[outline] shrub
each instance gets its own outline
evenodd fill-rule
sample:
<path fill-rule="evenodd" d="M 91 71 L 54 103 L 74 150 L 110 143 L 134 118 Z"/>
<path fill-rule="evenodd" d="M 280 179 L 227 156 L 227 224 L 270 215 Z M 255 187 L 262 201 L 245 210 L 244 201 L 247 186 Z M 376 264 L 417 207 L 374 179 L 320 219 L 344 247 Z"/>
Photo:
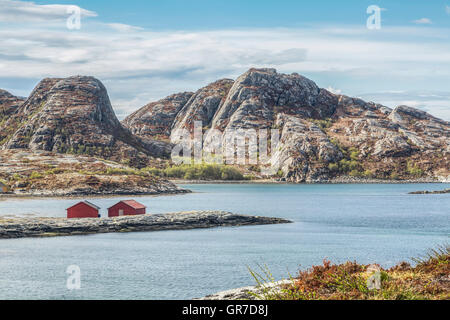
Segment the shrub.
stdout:
<path fill-rule="evenodd" d="M 399 174 L 396 172 L 391 172 L 390 177 L 390 179 L 394 180 L 398 180 L 399 178 Z"/>
<path fill-rule="evenodd" d="M 336 163 L 330 163 L 328 166 L 329 170 L 333 172 L 335 172 L 339 171 L 339 165 Z"/>
<path fill-rule="evenodd" d="M 290 276 L 290 281 L 283 285 L 279 285 L 267 266 L 258 267 L 262 270 L 258 272 L 249 269 L 251 275 L 256 281 L 259 290 L 249 293 L 258 299 L 265 300 L 402 300 L 432 299 L 448 300 L 448 283 L 436 279 L 444 279 L 448 274 L 450 259 L 450 247 L 444 246 L 432 251 L 424 258 L 412 259 L 418 264 L 413 268 L 409 263 L 403 262 L 389 269 L 384 269 L 378 266 L 375 270 L 370 270 L 370 265 L 362 265 L 355 262 L 348 262 L 337 265 L 325 260 L 322 265 L 316 265 L 307 270 L 299 271 L 297 278 Z M 369 286 L 371 277 L 375 276 L 375 272 L 379 275 L 380 286 L 376 288 Z"/>
<path fill-rule="evenodd" d="M 339 163 L 340 171 L 346 173 L 350 171 L 356 170 L 360 169 L 360 165 L 358 161 L 354 160 L 352 160 L 342 159 Z"/>
<path fill-rule="evenodd" d="M 360 151 L 357 149 L 353 147 L 349 149 L 350 157 L 350 159 L 354 161 L 358 161 L 359 159 Z"/>
<path fill-rule="evenodd" d="M 411 175 L 416 177 L 420 177 L 424 175 L 424 171 L 417 166 L 417 164 L 413 164 L 410 162 L 408 162 L 407 165 L 407 172 Z"/>
<path fill-rule="evenodd" d="M 38 179 L 43 178 L 43 175 L 40 173 L 35 171 L 33 172 L 32 172 L 29 178 L 32 179 Z"/>
<path fill-rule="evenodd" d="M 130 169 L 114 168 L 108 168 L 105 170 L 105 174 L 108 175 L 140 175 L 140 173 L 138 170 L 134 169 Z"/>
<path fill-rule="evenodd" d="M 196 164 L 192 165 L 188 165 L 172 166 L 164 169 L 150 168 L 146 168 L 141 170 L 141 172 L 145 172 L 154 175 L 162 177 L 171 178 L 193 180 L 243 180 L 245 179 L 241 172 L 237 169 L 233 167 L 224 165 L 214 164 Z"/>
<path fill-rule="evenodd" d="M 363 174 L 364 176 L 364 177 L 368 178 L 372 178 L 374 177 L 374 173 L 370 170 L 365 170 Z"/>
<path fill-rule="evenodd" d="M 349 174 L 350 176 L 355 177 L 359 177 L 363 174 L 361 172 L 355 169 L 353 170 L 351 170 Z"/>

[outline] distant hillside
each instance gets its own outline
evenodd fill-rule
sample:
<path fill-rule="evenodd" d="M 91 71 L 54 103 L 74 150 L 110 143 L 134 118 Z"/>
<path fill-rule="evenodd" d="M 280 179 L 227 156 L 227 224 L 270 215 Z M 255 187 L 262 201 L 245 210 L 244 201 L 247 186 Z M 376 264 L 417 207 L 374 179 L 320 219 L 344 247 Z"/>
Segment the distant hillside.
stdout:
<path fill-rule="evenodd" d="M 14 96 L 10 93 L 4 90 L 0 89 L 0 127 L 8 118 L 12 114 L 22 105 L 25 100 L 25 99 L 18 97 Z"/>

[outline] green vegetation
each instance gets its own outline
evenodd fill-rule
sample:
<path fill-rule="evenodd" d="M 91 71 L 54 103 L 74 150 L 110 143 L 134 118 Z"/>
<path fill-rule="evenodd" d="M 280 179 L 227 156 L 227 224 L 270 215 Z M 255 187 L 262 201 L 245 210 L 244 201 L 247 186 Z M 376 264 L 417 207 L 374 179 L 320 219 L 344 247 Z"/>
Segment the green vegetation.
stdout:
<path fill-rule="evenodd" d="M 53 168 L 46 170 L 44 173 L 44 175 L 51 175 L 60 174 L 66 172 L 66 170 L 59 168 Z"/>
<path fill-rule="evenodd" d="M 363 177 L 370 176 L 373 174 L 368 170 L 364 170 L 359 157 L 360 153 L 359 150 L 353 147 L 347 149 L 343 147 L 336 144 L 338 142 L 334 141 L 333 143 L 338 146 L 345 158 L 336 163 L 329 163 L 328 168 L 331 172 L 346 174 L 356 177 Z"/>
<path fill-rule="evenodd" d="M 320 120 L 314 119 L 310 119 L 310 121 L 314 123 L 323 131 L 324 131 L 329 128 L 333 125 L 332 119 L 331 118 L 327 118 L 327 119 Z"/>
<path fill-rule="evenodd" d="M 100 146 L 93 146 L 89 145 L 79 144 L 73 146 L 69 146 L 65 144 L 62 144 L 57 148 L 59 153 L 66 153 L 78 155 L 82 155 L 95 156 L 106 157 L 110 155 L 111 155 L 111 149 L 110 147 Z"/>
<path fill-rule="evenodd" d="M 393 171 L 392 173 L 391 171 L 390 178 L 390 179 L 394 180 L 398 180 L 399 178 L 399 174 L 397 172 Z"/>
<path fill-rule="evenodd" d="M 79 171 L 80 174 L 91 175 L 125 175 L 148 176 L 152 176 L 176 179 L 197 180 L 247 180 L 238 169 L 230 166 L 214 164 L 197 164 L 195 165 L 188 165 L 172 166 L 165 168 L 159 168 L 149 167 L 140 169 L 126 168 L 109 168 L 105 170 L 96 172 Z"/>
<path fill-rule="evenodd" d="M 361 151 L 354 147 L 346 148 L 340 145 L 336 139 L 329 140 L 340 150 L 344 157 L 343 159 L 336 163 L 328 163 L 328 169 L 332 172 L 339 174 L 346 174 L 353 177 L 368 178 L 375 178 L 375 173 L 368 169 L 364 169 L 361 158 L 360 152 Z"/>
<path fill-rule="evenodd" d="M 290 277 L 291 281 L 285 285 L 279 286 L 275 285 L 276 281 L 266 266 L 259 268 L 263 271 L 258 273 L 250 270 L 251 274 L 256 281 L 260 291 L 252 294 L 258 299 L 265 300 L 448 300 L 450 296 L 450 288 L 447 282 L 450 272 L 450 247 L 446 246 L 430 252 L 424 259 L 414 259 L 417 264 L 414 268 L 408 262 L 403 262 L 387 270 L 375 265 L 361 265 L 355 262 L 349 262 L 339 265 L 335 265 L 325 259 L 322 265 L 313 267 L 305 271 L 299 271 L 297 278 Z M 373 279 L 377 279 L 379 285 L 371 286 Z"/>
<path fill-rule="evenodd" d="M 417 166 L 417 164 L 412 164 L 409 160 L 407 163 L 407 173 L 412 176 L 417 177 L 421 177 L 424 175 L 424 171 Z"/>
<path fill-rule="evenodd" d="M 33 171 L 29 177 L 29 179 L 33 180 L 34 179 L 39 179 L 44 177 L 44 175 L 38 172 L 34 171 Z"/>

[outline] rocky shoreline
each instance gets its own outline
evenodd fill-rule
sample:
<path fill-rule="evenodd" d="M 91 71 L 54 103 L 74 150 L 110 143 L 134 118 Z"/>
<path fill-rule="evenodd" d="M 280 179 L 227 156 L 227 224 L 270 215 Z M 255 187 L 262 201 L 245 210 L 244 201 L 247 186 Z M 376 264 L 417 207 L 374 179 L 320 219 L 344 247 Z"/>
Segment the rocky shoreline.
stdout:
<path fill-rule="evenodd" d="M 0 198 L 51 198 L 81 198 L 90 197 L 94 198 L 99 197 L 133 196 L 137 197 L 144 196 L 161 196 L 168 195 L 166 196 L 192 193 L 191 190 L 179 188 L 168 188 L 150 191 L 148 190 L 136 190 L 132 191 L 128 190 L 106 190 L 102 191 L 94 190 L 45 190 L 37 190 L 29 192 L 12 192 L 0 194 Z"/>
<path fill-rule="evenodd" d="M 135 216 L 131 216 L 112 218 L 86 219 L 46 218 L 0 218 L 0 239 L 7 239 L 33 237 L 44 237 L 67 236 L 122 232 L 143 232 L 173 230 L 182 230 L 206 228 L 260 225 L 292 223 L 288 219 L 234 214 L 229 212 L 219 211 L 193 211 L 191 212 L 184 212 Z"/>
<path fill-rule="evenodd" d="M 406 184 L 429 183 L 448 183 L 448 181 L 443 179 L 442 180 L 431 178 L 405 179 L 407 180 L 392 180 L 362 178 L 345 176 L 335 178 L 321 181 L 311 182 L 297 183 L 274 179 L 241 180 L 228 181 L 222 180 L 175 180 L 171 179 L 170 181 L 175 184 L 221 184 Z"/>
<path fill-rule="evenodd" d="M 450 189 L 444 189 L 446 190 L 432 191 L 421 191 L 411 192 L 408 194 L 417 194 L 415 195 L 420 194 L 446 194 L 450 193 Z"/>
<path fill-rule="evenodd" d="M 263 292 L 269 291 L 274 293 L 281 290 L 283 285 L 287 285 L 292 284 L 293 280 L 280 280 L 282 281 L 273 282 L 265 284 L 261 286 L 250 286 L 228 290 L 209 295 L 201 298 L 193 299 L 196 300 L 255 300 L 259 300 L 258 296 L 263 294 Z"/>

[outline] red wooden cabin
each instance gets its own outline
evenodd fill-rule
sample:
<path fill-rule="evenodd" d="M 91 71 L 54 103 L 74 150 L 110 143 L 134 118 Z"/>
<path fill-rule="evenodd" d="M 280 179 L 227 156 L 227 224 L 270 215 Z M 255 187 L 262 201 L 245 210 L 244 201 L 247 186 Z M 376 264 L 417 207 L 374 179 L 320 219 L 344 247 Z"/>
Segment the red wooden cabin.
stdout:
<path fill-rule="evenodd" d="M 125 200 L 119 202 L 113 206 L 108 209 L 108 216 L 111 217 L 125 216 L 132 215 L 142 215 L 146 214 L 146 207 L 143 205 L 134 200 Z"/>
<path fill-rule="evenodd" d="M 100 208 L 97 206 L 87 201 L 83 201 L 78 203 L 71 207 L 67 209 L 67 218 L 98 218 L 100 217 L 99 212 Z"/>

